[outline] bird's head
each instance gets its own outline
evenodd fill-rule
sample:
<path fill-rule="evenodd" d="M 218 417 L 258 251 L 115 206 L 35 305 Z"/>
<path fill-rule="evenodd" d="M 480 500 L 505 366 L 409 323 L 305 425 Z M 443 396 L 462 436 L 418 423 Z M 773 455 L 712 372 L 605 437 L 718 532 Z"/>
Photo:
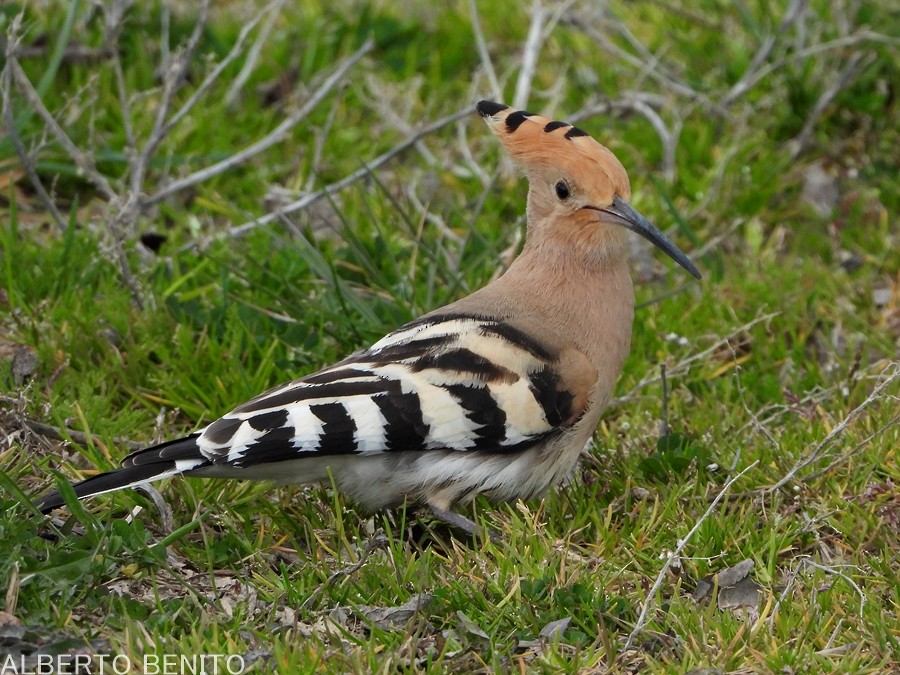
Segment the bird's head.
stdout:
<path fill-rule="evenodd" d="M 477 109 L 512 158 L 524 168 L 529 180 L 528 212 L 530 241 L 538 246 L 556 243 L 575 247 L 595 257 L 615 257 L 624 255 L 624 228 L 639 234 L 661 249 L 696 278 L 701 278 L 699 271 L 675 244 L 628 203 L 631 193 L 628 176 L 622 164 L 611 151 L 577 127 L 489 101 L 479 101 Z"/>

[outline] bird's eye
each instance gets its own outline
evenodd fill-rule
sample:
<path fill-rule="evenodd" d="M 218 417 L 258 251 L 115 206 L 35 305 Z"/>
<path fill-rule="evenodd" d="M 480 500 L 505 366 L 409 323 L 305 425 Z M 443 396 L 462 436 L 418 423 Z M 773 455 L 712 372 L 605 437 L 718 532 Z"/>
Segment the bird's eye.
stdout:
<path fill-rule="evenodd" d="M 555 190 L 557 197 L 561 200 L 567 199 L 570 195 L 570 191 L 568 185 L 562 180 L 557 182 L 555 186 Z"/>

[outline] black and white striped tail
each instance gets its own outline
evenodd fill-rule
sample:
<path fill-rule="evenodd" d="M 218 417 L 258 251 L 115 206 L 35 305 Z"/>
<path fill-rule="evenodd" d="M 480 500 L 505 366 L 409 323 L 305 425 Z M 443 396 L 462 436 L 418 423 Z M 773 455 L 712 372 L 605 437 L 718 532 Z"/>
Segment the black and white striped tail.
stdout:
<path fill-rule="evenodd" d="M 180 474 L 207 463 L 206 458 L 202 455 L 196 442 L 197 434 L 141 450 L 131 454 L 124 460 L 122 468 L 94 476 L 74 485 L 73 489 L 79 499 L 123 489 L 135 487 L 142 484 Z M 37 501 L 35 505 L 44 515 L 65 504 L 60 493 L 54 491 Z"/>

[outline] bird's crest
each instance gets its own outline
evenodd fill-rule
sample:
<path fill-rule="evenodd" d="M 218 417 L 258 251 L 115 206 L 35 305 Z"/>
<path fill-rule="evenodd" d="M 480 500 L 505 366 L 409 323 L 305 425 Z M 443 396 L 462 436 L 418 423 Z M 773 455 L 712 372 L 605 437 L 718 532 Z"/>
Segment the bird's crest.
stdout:
<path fill-rule="evenodd" d="M 630 183 L 624 167 L 614 154 L 583 130 L 566 122 L 554 121 L 540 115 L 520 110 L 514 110 L 508 106 L 490 101 L 482 100 L 476 106 L 477 111 L 485 120 L 492 131 L 499 139 L 511 157 L 527 169 L 531 167 L 559 167 L 578 179 L 589 179 L 601 173 L 607 177 L 613 192 L 609 197 L 618 195 L 626 199 L 630 198 Z"/>

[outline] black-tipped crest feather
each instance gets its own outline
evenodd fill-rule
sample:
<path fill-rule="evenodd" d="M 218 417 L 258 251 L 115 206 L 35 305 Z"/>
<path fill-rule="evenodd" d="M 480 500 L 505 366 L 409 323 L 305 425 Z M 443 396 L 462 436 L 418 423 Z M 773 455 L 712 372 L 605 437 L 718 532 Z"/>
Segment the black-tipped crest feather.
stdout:
<path fill-rule="evenodd" d="M 477 112 L 484 117 L 491 117 L 509 108 L 508 106 L 487 100 L 482 100 L 477 103 L 476 108 Z"/>

